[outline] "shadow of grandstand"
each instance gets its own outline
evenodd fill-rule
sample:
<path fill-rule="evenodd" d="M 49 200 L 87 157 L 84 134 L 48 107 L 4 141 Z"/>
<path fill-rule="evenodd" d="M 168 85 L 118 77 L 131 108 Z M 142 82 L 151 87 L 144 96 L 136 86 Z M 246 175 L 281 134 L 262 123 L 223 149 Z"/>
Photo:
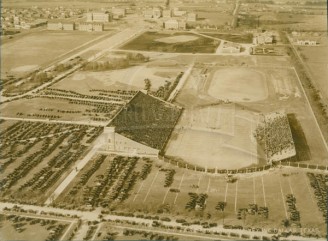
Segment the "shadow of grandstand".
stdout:
<path fill-rule="evenodd" d="M 307 161 L 311 160 L 311 154 L 309 146 L 308 146 L 306 138 L 301 126 L 294 113 L 289 113 L 291 114 L 287 114 L 287 116 L 290 126 L 294 143 L 296 151 L 296 156 L 292 157 L 287 160 L 292 161 L 296 161 L 298 162 L 303 161 Z"/>

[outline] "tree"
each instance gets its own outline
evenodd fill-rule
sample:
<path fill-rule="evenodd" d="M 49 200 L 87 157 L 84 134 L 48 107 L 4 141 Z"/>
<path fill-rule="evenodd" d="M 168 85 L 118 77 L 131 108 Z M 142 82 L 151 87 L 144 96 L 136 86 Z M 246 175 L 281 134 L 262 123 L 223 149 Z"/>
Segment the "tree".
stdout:
<path fill-rule="evenodd" d="M 221 211 L 223 215 L 223 225 L 224 223 L 224 211 L 226 206 L 226 202 L 224 202 L 220 201 L 220 203 L 219 201 L 216 207 L 216 210 Z"/>
<path fill-rule="evenodd" d="M 149 91 L 151 87 L 151 81 L 147 78 L 144 80 L 145 84 L 145 90 Z"/>
<path fill-rule="evenodd" d="M 288 227 L 290 226 L 290 222 L 289 219 L 285 218 L 287 219 L 282 220 L 282 225 L 287 228 Z"/>

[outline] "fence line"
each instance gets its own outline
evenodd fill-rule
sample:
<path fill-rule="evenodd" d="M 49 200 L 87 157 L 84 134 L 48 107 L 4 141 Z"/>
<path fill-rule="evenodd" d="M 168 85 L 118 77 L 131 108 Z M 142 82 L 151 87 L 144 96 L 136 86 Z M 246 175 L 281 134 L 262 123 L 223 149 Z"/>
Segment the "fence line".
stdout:
<path fill-rule="evenodd" d="M 292 167 L 317 170 L 328 171 L 328 166 L 325 166 L 317 164 L 307 164 L 296 162 L 284 161 L 280 161 L 275 164 L 265 165 L 257 167 L 246 168 L 236 169 L 227 169 L 207 168 L 201 167 L 181 161 L 172 159 L 169 158 L 164 156 L 161 156 L 158 158 L 164 161 L 180 168 L 185 168 L 191 170 L 215 174 L 223 174 L 228 173 L 226 174 L 248 173 L 259 172 L 267 170 L 273 167 L 279 166 Z"/>

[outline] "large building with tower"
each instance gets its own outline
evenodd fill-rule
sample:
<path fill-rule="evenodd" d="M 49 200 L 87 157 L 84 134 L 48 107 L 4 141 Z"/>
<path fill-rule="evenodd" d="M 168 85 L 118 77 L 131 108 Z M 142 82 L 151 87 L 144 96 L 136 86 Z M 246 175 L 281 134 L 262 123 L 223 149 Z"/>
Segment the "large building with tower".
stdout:
<path fill-rule="evenodd" d="M 178 120 L 183 109 L 160 99 L 149 95 L 140 90 L 118 113 L 113 119 L 105 128 L 104 132 L 106 140 L 105 150 L 116 153 L 135 155 L 156 156 L 160 154 L 163 151 Z"/>

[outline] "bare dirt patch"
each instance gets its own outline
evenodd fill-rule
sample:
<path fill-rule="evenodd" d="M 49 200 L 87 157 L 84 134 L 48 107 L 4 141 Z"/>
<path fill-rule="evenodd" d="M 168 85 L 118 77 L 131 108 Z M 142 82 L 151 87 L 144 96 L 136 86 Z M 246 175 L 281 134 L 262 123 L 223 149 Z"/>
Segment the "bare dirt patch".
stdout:
<path fill-rule="evenodd" d="M 179 43 L 191 41 L 197 40 L 200 37 L 188 35 L 177 35 L 179 36 L 167 37 L 161 38 L 154 40 L 158 42 L 169 43 Z"/>

